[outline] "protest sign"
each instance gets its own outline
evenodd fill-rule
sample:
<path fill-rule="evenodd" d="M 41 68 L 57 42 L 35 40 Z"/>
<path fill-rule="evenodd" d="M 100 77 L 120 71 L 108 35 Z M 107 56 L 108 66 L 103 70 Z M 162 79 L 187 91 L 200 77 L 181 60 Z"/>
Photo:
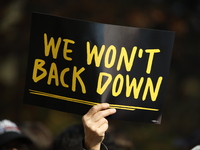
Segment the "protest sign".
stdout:
<path fill-rule="evenodd" d="M 165 91 L 166 89 L 174 38 L 174 32 L 138 28 L 97 23 L 65 18 L 43 14 L 33 13 L 30 40 L 30 45 L 28 58 L 27 73 L 25 92 L 24 103 L 35 105 L 48 108 L 82 115 L 86 113 L 91 106 L 104 102 L 110 103 L 110 106 L 117 109 L 117 113 L 109 117 L 112 119 L 158 123 L 162 113 L 163 101 L 165 98 Z"/>

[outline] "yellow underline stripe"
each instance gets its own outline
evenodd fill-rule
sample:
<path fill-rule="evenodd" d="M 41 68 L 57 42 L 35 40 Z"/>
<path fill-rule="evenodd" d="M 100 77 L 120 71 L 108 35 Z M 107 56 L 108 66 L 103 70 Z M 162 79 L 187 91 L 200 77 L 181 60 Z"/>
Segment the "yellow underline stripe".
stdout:
<path fill-rule="evenodd" d="M 78 99 L 62 96 L 49 93 L 38 91 L 30 89 L 29 88 L 30 94 L 31 94 L 43 96 L 48 97 L 59 99 L 72 102 L 88 105 L 93 106 L 99 104 L 99 103 L 89 101 Z M 142 107 L 130 106 L 124 105 L 110 104 L 110 108 L 114 108 L 118 109 L 129 110 L 134 111 L 136 109 L 144 110 L 155 111 L 159 111 L 159 109 L 149 108 Z"/>

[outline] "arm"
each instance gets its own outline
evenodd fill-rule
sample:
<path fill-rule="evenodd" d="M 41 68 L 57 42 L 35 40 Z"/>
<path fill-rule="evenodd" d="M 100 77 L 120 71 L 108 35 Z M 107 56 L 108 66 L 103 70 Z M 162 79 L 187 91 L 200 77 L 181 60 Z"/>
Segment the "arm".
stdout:
<path fill-rule="evenodd" d="M 116 109 L 110 109 L 108 103 L 101 103 L 103 104 L 99 104 L 92 107 L 82 118 L 84 128 L 85 136 L 84 143 L 84 147 L 89 150 L 100 150 L 100 147 L 105 135 L 105 133 L 108 128 L 108 122 L 106 118 L 105 117 L 113 114 L 116 113 Z"/>

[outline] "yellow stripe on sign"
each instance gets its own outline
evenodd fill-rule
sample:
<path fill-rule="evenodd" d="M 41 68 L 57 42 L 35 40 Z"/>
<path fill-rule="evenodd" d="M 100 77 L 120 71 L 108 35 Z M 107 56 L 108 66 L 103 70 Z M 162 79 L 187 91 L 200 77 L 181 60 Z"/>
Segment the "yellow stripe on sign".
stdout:
<path fill-rule="evenodd" d="M 49 93 L 39 91 L 35 90 L 29 89 L 30 93 L 31 94 L 43 96 L 53 98 L 67 101 L 72 102 L 88 105 L 93 106 L 99 104 L 99 103 L 87 101 L 85 100 L 78 99 L 62 96 Z M 124 105 L 110 104 L 110 108 L 120 109 L 134 111 L 136 109 L 144 110 L 153 111 L 159 111 L 159 109 L 149 108 L 142 107 L 130 106 Z"/>

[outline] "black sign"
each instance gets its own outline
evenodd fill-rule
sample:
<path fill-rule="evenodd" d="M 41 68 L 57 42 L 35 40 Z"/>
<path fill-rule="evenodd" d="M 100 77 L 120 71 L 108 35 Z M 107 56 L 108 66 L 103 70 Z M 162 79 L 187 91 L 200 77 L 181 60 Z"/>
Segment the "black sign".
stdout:
<path fill-rule="evenodd" d="M 117 109 L 117 113 L 109 117 L 113 119 L 135 121 L 140 121 L 158 123 L 162 113 L 163 100 L 165 99 L 165 94 L 173 44 L 175 34 L 172 32 L 121 26 L 97 23 L 83 21 L 58 17 L 44 14 L 33 13 L 28 64 L 24 103 L 30 104 L 53 109 L 82 115 L 86 113 L 90 107 L 99 103 L 106 102 L 112 107 Z"/>

